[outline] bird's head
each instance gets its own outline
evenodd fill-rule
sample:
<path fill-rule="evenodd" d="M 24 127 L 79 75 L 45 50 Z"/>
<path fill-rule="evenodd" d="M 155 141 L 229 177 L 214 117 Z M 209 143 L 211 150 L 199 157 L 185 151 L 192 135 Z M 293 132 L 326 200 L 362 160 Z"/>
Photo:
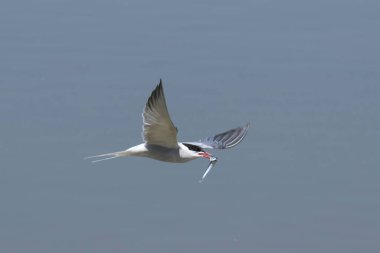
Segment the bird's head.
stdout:
<path fill-rule="evenodd" d="M 192 144 L 186 143 L 182 143 L 185 145 L 189 152 L 191 152 L 191 156 L 194 158 L 198 158 L 202 157 L 208 159 L 212 156 L 211 154 L 205 151 L 200 147 Z"/>

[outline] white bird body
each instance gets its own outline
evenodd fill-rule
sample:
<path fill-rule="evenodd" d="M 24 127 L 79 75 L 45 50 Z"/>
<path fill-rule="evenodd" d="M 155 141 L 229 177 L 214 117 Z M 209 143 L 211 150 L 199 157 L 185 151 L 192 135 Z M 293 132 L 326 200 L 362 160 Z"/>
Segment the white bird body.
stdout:
<path fill-rule="evenodd" d="M 93 156 L 86 158 L 102 158 L 92 162 L 96 162 L 121 157 L 135 156 L 142 157 L 146 157 L 166 162 L 178 163 L 182 163 L 190 161 L 200 157 L 206 158 L 210 160 L 210 165 L 202 179 L 202 181 L 208 172 L 215 163 L 217 159 L 203 149 L 224 149 L 233 147 L 242 141 L 248 131 L 249 123 L 243 127 L 239 127 L 201 140 L 196 142 L 177 142 L 177 129 L 171 121 L 167 108 L 163 91 L 162 80 L 153 91 L 144 108 L 143 115 L 143 128 L 142 135 L 144 143 L 134 146 L 126 150 Z"/>
<path fill-rule="evenodd" d="M 97 162 L 114 158 L 119 157 L 125 157 L 132 156 L 145 157 L 154 159 L 166 162 L 179 163 L 184 163 L 195 159 L 200 157 L 204 157 L 204 156 L 197 154 L 190 150 L 182 143 L 178 143 L 178 148 L 169 148 L 157 145 L 152 145 L 144 143 L 141 143 L 126 150 L 110 153 L 103 154 L 89 157 L 87 158 L 93 158 L 108 157 L 101 159 L 93 161 Z"/>

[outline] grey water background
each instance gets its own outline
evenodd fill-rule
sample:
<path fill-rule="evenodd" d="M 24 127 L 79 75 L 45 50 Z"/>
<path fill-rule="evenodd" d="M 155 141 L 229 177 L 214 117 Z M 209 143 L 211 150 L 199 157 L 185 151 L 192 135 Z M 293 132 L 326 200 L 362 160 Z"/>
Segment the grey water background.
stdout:
<path fill-rule="evenodd" d="M 379 1 L 274 1 L 256 0 L 248 1 L 207 0 L 197 1 L 139 1 L 37 0 L 33 1 L 0 1 L 0 158 L 0 252 L 380 252 L 380 161 L 379 157 L 380 127 L 380 16 Z M 227 151 L 213 151 L 220 161 L 202 184 L 197 183 L 209 163 L 202 159 L 185 164 L 173 164 L 138 158 L 117 159 L 95 164 L 82 159 L 86 156 L 120 150 L 141 142 L 141 110 L 159 78 L 163 79 L 170 114 L 179 131 L 179 140 L 194 140 L 250 122 L 252 126 L 246 138 L 239 146 Z"/>

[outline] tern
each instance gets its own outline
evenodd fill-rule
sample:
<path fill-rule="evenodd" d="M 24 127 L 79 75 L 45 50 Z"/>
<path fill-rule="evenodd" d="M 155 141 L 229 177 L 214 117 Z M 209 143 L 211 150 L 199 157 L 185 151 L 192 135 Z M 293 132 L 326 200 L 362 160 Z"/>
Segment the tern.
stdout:
<path fill-rule="evenodd" d="M 92 162 L 97 162 L 120 157 L 136 156 L 141 157 L 146 157 L 166 162 L 179 163 L 184 163 L 199 158 L 205 158 L 210 161 L 209 165 L 202 177 L 200 182 L 204 179 L 217 160 L 212 154 L 205 151 L 204 149 L 226 149 L 234 147 L 241 142 L 246 135 L 250 124 L 248 123 L 244 126 L 235 128 L 194 142 L 177 142 L 177 136 L 178 130 L 174 125 L 170 117 L 166 104 L 163 87 L 162 79 L 152 92 L 145 106 L 142 114 L 143 122 L 143 127 L 142 136 L 144 143 L 132 147 L 125 150 L 121 151 L 86 157 L 85 159 L 96 159 Z"/>

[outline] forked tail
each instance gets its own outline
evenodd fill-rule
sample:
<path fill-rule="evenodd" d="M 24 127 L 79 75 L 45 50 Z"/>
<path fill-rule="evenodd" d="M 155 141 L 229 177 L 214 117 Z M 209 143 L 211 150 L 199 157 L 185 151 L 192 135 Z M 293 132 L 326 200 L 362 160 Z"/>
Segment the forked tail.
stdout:
<path fill-rule="evenodd" d="M 128 150 L 124 150 L 126 151 L 121 151 L 110 153 L 103 154 L 92 156 L 86 157 L 83 159 L 88 159 L 101 158 L 101 159 L 92 160 L 91 162 L 95 163 L 98 162 L 115 158 L 120 157 L 130 156 Z M 101 157 L 105 157 L 103 158 Z"/>

